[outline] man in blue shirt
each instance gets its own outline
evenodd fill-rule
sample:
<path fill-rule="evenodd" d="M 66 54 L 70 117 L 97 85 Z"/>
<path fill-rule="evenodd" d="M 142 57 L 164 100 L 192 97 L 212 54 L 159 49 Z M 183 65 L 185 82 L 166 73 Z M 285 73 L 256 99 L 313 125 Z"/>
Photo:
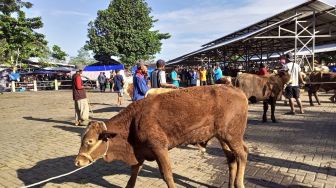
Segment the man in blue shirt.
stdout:
<path fill-rule="evenodd" d="M 223 76 L 222 71 L 219 65 L 219 63 L 216 63 L 214 69 L 214 76 L 215 82 L 216 84 L 220 82 L 220 80 Z"/>
<path fill-rule="evenodd" d="M 147 84 L 147 80 L 144 75 L 145 74 L 147 73 L 147 68 L 145 65 L 143 60 L 139 60 L 137 64 L 137 69 L 134 75 L 133 80 L 134 89 L 133 94 L 133 101 L 136 101 L 144 98 L 149 88 Z"/>
<path fill-rule="evenodd" d="M 174 66 L 174 69 L 171 73 L 172 84 L 176 86 L 178 88 L 179 87 L 179 83 L 180 79 L 179 80 L 177 72 L 178 70 L 178 66 Z"/>

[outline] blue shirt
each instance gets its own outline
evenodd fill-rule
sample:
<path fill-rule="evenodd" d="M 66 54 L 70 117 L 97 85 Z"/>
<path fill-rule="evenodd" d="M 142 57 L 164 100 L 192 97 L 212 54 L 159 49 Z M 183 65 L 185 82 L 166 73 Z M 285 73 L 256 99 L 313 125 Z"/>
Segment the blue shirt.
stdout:
<path fill-rule="evenodd" d="M 179 80 L 178 82 L 177 78 L 178 80 L 177 73 L 174 71 L 171 72 L 171 77 L 173 81 L 172 80 L 172 84 L 176 86 L 177 87 L 179 87 Z"/>
<path fill-rule="evenodd" d="M 223 76 L 222 71 L 218 66 L 218 68 L 214 70 L 214 73 L 215 81 L 220 80 Z"/>
<path fill-rule="evenodd" d="M 133 101 L 136 101 L 144 98 L 145 96 L 145 95 L 149 89 L 147 85 L 147 81 L 143 75 L 141 74 L 135 74 L 133 78 L 134 91 L 133 92 Z"/>
<path fill-rule="evenodd" d="M 197 73 L 196 72 L 192 72 L 191 79 L 191 83 L 192 85 L 196 85 L 197 83 Z"/>
<path fill-rule="evenodd" d="M 123 88 L 123 80 L 124 80 L 122 75 L 117 74 L 116 77 L 115 75 L 113 79 L 114 83 L 114 91 L 121 91 Z"/>

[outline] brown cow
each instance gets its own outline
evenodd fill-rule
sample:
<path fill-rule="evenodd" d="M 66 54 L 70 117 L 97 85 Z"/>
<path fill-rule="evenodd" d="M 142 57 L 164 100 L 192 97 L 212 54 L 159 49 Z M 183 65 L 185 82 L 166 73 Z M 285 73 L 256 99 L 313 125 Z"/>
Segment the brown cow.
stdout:
<path fill-rule="evenodd" d="M 327 73 L 321 72 L 311 72 L 309 76 L 307 81 L 310 82 L 314 83 L 315 82 L 335 82 L 335 83 L 317 84 L 309 84 L 309 83 L 306 85 L 308 88 L 309 101 L 311 106 L 314 106 L 314 104 L 312 100 L 312 96 L 313 94 L 318 104 L 321 105 L 317 93 L 318 90 L 322 89 L 328 92 L 330 90 L 334 90 L 334 95 L 329 99 L 333 102 L 336 102 L 336 77 L 336 73 L 332 72 Z"/>
<path fill-rule="evenodd" d="M 214 137 L 218 139 L 227 158 L 230 177 L 229 181 L 230 187 L 244 187 L 244 175 L 247 158 L 247 148 L 244 143 L 243 138 L 247 122 L 248 102 L 243 92 L 238 89 L 221 85 L 216 86 L 208 86 L 187 88 L 149 97 L 132 103 L 125 109 L 111 119 L 104 122 L 91 122 L 83 135 L 80 150 L 75 162 L 76 166 L 84 166 L 102 157 L 105 161 L 110 162 L 114 160 L 120 160 L 130 165 L 132 169 L 130 180 L 128 182 L 127 187 L 134 187 L 136 179 L 144 160 L 152 161 L 156 160 L 160 169 L 162 175 L 169 188 L 175 188 L 170 161 L 167 151 L 182 144 L 197 143 L 207 141 Z"/>
<path fill-rule="evenodd" d="M 246 95 L 249 100 L 253 103 L 259 101 L 263 101 L 264 107 L 263 118 L 263 122 L 267 122 L 267 117 L 268 105 L 271 104 L 271 116 L 272 122 L 276 123 L 276 119 L 274 114 L 275 110 L 276 100 L 282 93 L 284 86 L 290 79 L 290 73 L 281 71 L 279 73 L 262 76 L 257 75 L 253 74 L 244 73 L 233 79 L 233 85 L 241 89 Z"/>

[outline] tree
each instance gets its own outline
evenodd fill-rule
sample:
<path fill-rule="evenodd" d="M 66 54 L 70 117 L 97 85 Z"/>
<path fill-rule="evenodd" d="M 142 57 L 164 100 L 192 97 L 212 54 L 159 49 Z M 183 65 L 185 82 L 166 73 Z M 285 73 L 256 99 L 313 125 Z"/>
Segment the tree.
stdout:
<path fill-rule="evenodd" d="M 152 16 L 149 15 L 151 11 L 147 4 L 144 0 L 114 0 L 110 2 L 108 9 L 98 11 L 98 15 L 95 21 L 89 23 L 88 35 L 89 39 L 86 43 L 85 48 L 93 51 L 97 57 L 114 56 L 120 57 L 121 62 L 127 65 L 133 65 L 137 59 L 143 59 L 147 60 L 153 58 L 154 54 L 160 52 L 162 44 L 161 39 L 167 39 L 171 36 L 167 33 L 160 33 L 156 30 L 152 30 L 154 23 L 158 20 L 154 20 Z"/>
<path fill-rule="evenodd" d="M 55 59 L 59 60 L 63 60 L 64 62 L 65 58 L 69 55 L 61 49 L 62 48 L 57 45 L 53 45 L 52 50 L 51 56 Z"/>
<path fill-rule="evenodd" d="M 47 52 L 47 41 L 44 40 L 44 35 L 37 32 L 33 30 L 44 27 L 41 18 L 41 17 L 26 18 L 26 14 L 20 9 L 25 8 L 30 8 L 33 6 L 31 3 L 18 0 L 0 0 L 0 38 L 4 40 L 0 42 L 6 44 L 3 50 L 3 62 L 8 63 L 13 66 L 17 66 L 21 59 L 28 58 L 33 56 L 38 57 L 42 57 L 46 56 Z"/>
<path fill-rule="evenodd" d="M 95 61 L 91 56 L 90 52 L 83 47 L 79 50 L 78 51 L 78 55 L 75 57 L 71 58 L 70 63 L 70 64 L 79 65 L 87 65 L 95 63 Z"/>

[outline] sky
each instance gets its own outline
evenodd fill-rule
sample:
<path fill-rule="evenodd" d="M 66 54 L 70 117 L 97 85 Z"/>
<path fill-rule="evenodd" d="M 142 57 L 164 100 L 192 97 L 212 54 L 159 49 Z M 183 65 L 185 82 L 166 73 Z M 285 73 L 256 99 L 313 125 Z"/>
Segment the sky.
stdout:
<path fill-rule="evenodd" d="M 160 53 L 156 54 L 156 58 L 170 60 L 195 50 L 199 49 L 201 45 L 243 28 L 302 3 L 307 0 L 281 0 L 279 1 L 269 0 L 169 0 L 145 0 L 152 9 L 151 15 L 160 21 L 155 23 L 154 29 L 164 33 L 170 33 L 172 37 L 163 41 L 162 49 Z M 41 16 L 45 27 L 37 31 L 44 34 L 50 46 L 57 44 L 67 53 L 71 56 L 76 56 L 78 51 L 85 43 L 88 40 L 87 35 L 88 23 L 96 18 L 98 10 L 106 9 L 111 0 L 27 0 L 35 5 L 31 9 L 27 10 L 27 17 Z M 335 6 L 336 0 L 323 0 L 329 4 Z"/>

